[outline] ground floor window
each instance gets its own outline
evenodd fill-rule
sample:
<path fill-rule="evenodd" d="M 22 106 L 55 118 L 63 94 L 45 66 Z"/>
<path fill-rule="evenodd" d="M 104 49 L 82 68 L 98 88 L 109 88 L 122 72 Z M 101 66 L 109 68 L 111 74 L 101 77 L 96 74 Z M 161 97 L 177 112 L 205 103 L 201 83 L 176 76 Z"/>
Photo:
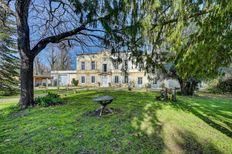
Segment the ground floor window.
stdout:
<path fill-rule="evenodd" d="M 141 85 L 142 83 L 142 77 L 138 77 L 138 84 Z"/>
<path fill-rule="evenodd" d="M 91 83 L 95 83 L 95 76 L 91 76 Z"/>
<path fill-rule="evenodd" d="M 85 76 L 81 76 L 81 83 L 85 83 Z"/>
<path fill-rule="evenodd" d="M 125 76 L 124 78 L 124 82 L 127 83 L 128 83 L 128 76 Z"/>
<path fill-rule="evenodd" d="M 157 79 L 153 79 L 153 84 L 157 84 Z"/>
<path fill-rule="evenodd" d="M 115 83 L 119 83 L 119 77 L 117 76 L 115 76 Z"/>

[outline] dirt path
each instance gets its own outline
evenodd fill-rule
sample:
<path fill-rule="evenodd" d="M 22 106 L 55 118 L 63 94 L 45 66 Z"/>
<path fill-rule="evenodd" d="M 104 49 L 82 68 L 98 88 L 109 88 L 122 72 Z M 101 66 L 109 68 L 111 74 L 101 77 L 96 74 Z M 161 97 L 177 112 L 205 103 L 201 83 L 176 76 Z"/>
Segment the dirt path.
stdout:
<path fill-rule="evenodd" d="M 0 103 L 4 103 L 11 102 L 9 103 L 14 102 L 18 102 L 19 101 L 19 97 L 14 97 L 16 98 L 12 97 L 14 98 L 0 98 Z"/>

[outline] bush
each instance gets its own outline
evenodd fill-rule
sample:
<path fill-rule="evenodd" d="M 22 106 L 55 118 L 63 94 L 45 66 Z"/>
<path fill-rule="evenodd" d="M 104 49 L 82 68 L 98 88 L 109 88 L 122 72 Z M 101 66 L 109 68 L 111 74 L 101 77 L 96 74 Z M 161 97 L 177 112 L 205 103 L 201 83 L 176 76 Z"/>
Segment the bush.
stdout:
<path fill-rule="evenodd" d="M 225 93 L 229 92 L 227 93 L 232 93 L 232 78 L 229 78 L 218 82 L 217 85 L 210 88 L 209 91 L 215 93 Z"/>
<path fill-rule="evenodd" d="M 15 95 L 19 93 L 19 89 L 16 87 L 5 87 L 1 85 L 1 82 L 0 84 L 0 96 L 11 96 Z"/>
<path fill-rule="evenodd" d="M 35 104 L 37 105 L 46 107 L 56 105 L 63 104 L 63 101 L 58 94 L 50 93 L 49 93 L 45 96 L 43 96 L 35 98 Z"/>
<path fill-rule="evenodd" d="M 72 78 L 72 83 L 74 86 L 78 86 L 79 82 L 79 80 L 73 79 Z"/>

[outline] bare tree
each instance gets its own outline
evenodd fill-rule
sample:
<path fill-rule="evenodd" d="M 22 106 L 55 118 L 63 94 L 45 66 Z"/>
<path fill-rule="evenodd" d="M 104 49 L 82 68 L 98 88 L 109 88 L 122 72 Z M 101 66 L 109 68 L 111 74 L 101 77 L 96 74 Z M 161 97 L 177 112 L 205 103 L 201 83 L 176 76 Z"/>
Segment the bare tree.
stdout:
<path fill-rule="evenodd" d="M 61 70 L 66 70 L 70 69 L 71 65 L 71 58 L 69 50 L 70 50 L 70 46 L 69 48 L 65 43 L 64 45 L 63 43 L 59 45 L 59 50 L 60 48 L 59 55 L 59 59 L 58 68 Z"/>
<path fill-rule="evenodd" d="M 34 73 L 35 75 L 39 75 L 48 74 L 49 70 L 47 66 L 42 62 L 40 57 L 38 55 L 36 58 L 35 56 L 34 65 Z"/>
<path fill-rule="evenodd" d="M 50 48 L 52 49 L 49 49 L 48 53 L 47 56 L 48 54 L 47 60 L 49 64 L 50 68 L 51 72 L 52 71 L 56 69 L 56 66 L 58 59 L 57 53 L 55 52 L 54 48 Z"/>
<path fill-rule="evenodd" d="M 70 54 L 71 47 L 67 46 L 68 45 L 64 42 L 57 44 L 57 48 L 56 46 L 50 46 L 47 52 L 47 60 L 49 64 L 50 69 L 51 71 L 56 70 L 69 70 L 71 66 L 71 52 Z"/>
<path fill-rule="evenodd" d="M 110 0 L 93 0 L 95 1 L 83 0 L 72 1 L 64 0 L 17 0 L 13 1 L 9 0 L 0 0 L 0 5 L 11 13 L 12 17 L 15 17 L 17 26 L 17 42 L 18 50 L 21 60 L 20 70 L 21 86 L 21 91 L 20 104 L 22 109 L 34 105 L 33 78 L 33 62 L 36 56 L 50 43 L 59 43 L 67 39 L 71 44 L 73 40 L 81 46 L 100 46 L 99 40 L 110 45 L 110 41 L 105 39 L 106 34 L 117 36 L 118 30 L 122 28 L 118 26 L 109 27 L 109 24 L 114 25 L 119 25 L 119 20 L 122 19 L 120 12 L 121 2 L 113 2 Z M 14 10 L 9 6 L 15 6 Z"/>

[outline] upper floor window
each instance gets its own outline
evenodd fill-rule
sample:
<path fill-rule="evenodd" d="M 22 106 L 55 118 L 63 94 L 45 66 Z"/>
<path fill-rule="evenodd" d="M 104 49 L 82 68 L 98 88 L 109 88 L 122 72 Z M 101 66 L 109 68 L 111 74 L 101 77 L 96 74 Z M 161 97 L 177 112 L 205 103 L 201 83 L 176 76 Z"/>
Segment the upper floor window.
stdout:
<path fill-rule="evenodd" d="M 85 76 L 81 76 L 81 83 L 85 83 Z"/>
<path fill-rule="evenodd" d="M 95 83 L 95 76 L 91 76 L 91 83 Z"/>
<path fill-rule="evenodd" d="M 103 64 L 103 72 L 107 72 L 107 64 Z"/>
<path fill-rule="evenodd" d="M 96 69 L 96 65 L 95 61 L 92 61 L 91 64 L 91 69 L 94 70 Z"/>
<path fill-rule="evenodd" d="M 126 60 L 124 61 L 125 67 L 126 70 L 128 67 L 128 60 Z"/>
<path fill-rule="evenodd" d="M 85 62 L 81 62 L 81 70 L 85 70 Z"/>
<path fill-rule="evenodd" d="M 139 71 L 143 71 L 141 70 L 144 69 L 144 64 L 143 63 L 139 63 Z"/>
<path fill-rule="evenodd" d="M 117 69 L 118 69 L 119 65 L 119 63 L 117 62 L 112 63 L 114 64 L 114 68 Z"/>
<path fill-rule="evenodd" d="M 119 77 L 117 76 L 115 76 L 115 81 L 114 79 L 115 83 L 119 83 Z"/>
<path fill-rule="evenodd" d="M 138 83 L 139 85 L 143 84 L 142 78 L 143 79 L 142 77 L 138 77 Z"/>

